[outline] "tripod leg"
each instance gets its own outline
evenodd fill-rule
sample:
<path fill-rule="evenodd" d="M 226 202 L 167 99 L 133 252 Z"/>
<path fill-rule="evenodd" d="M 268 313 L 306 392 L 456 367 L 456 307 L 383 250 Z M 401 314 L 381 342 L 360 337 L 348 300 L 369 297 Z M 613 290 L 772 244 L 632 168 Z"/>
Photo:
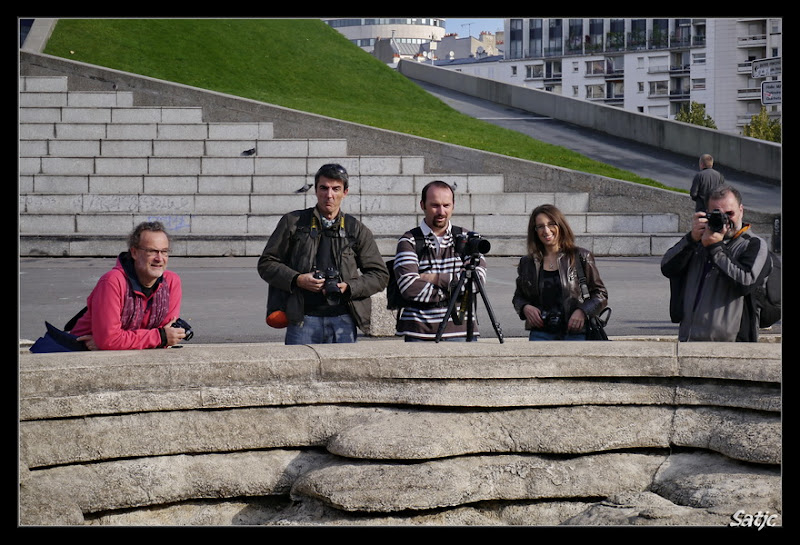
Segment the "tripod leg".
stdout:
<path fill-rule="evenodd" d="M 496 319 L 492 308 L 485 292 L 485 289 L 479 275 L 476 274 L 473 280 L 478 287 L 478 290 L 484 302 L 489 318 L 491 321 L 500 343 L 503 343 L 503 335 L 499 323 Z"/>
<path fill-rule="evenodd" d="M 444 317 L 439 327 L 435 340 L 437 343 L 440 342 L 442 335 L 453 312 L 458 299 L 458 297 L 465 282 L 466 276 L 466 271 L 463 271 L 460 277 L 457 285 L 450 298 L 448 308 Z"/>
<path fill-rule="evenodd" d="M 468 305 L 466 314 L 467 318 L 467 336 L 466 338 L 467 342 L 472 342 L 474 335 L 474 317 L 475 299 L 473 283 L 470 280 L 466 290 L 466 295 L 463 301 Z"/>

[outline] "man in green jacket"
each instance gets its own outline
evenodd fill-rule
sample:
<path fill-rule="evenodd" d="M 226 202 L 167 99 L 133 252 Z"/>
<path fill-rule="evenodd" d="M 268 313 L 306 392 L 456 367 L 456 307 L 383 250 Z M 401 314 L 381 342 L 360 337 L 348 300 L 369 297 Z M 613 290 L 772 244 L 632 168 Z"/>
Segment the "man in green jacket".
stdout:
<path fill-rule="evenodd" d="M 357 328 L 366 334 L 370 333 L 371 302 L 370 296 L 385 289 L 389 275 L 371 231 L 354 217 L 342 212 L 341 205 L 349 190 L 349 178 L 345 169 L 339 164 L 325 164 L 315 174 L 314 186 L 317 202 L 316 207 L 290 212 L 282 217 L 266 245 L 256 267 L 260 275 L 270 286 L 268 313 L 277 309 L 284 311 L 288 322 L 285 340 L 285 344 L 307 344 L 356 342 Z"/>

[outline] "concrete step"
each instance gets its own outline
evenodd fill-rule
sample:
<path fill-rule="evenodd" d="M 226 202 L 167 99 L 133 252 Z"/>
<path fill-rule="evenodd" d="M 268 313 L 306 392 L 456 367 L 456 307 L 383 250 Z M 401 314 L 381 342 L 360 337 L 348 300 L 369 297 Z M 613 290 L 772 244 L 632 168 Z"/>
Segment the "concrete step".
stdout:
<path fill-rule="evenodd" d="M 419 198 L 423 185 L 436 178 L 450 183 L 456 190 L 456 223 L 490 238 L 496 255 L 519 255 L 525 251 L 525 234 L 531 211 L 540 204 L 554 203 L 565 212 L 582 245 L 603 250 L 597 255 L 650 255 L 662 239 L 676 239 L 677 217 L 671 214 L 590 214 L 588 193 L 505 193 L 502 174 L 427 173 L 422 156 L 358 156 L 348 152 L 346 139 L 275 139 L 272 122 L 203 122 L 202 108 L 135 106 L 132 92 L 69 92 L 66 77 L 40 78 L 20 77 L 19 152 L 20 255 L 115 255 L 123 248 L 126 235 L 140 221 L 161 219 L 173 236 L 175 255 L 259 255 L 282 213 L 315 205 L 314 191 L 307 190 L 319 165 L 330 162 L 342 163 L 350 174 L 350 190 L 343 207 L 373 229 L 383 255 L 393 255 L 398 236 L 421 221 Z"/>
<path fill-rule="evenodd" d="M 19 93 L 30 92 L 64 92 L 68 91 L 68 78 L 65 76 L 21 76 L 19 79 Z"/>
<path fill-rule="evenodd" d="M 19 137 L 21 141 L 38 139 L 51 140 L 59 139 L 66 140 L 82 139 L 97 140 L 226 140 L 240 140 L 254 143 L 258 140 L 271 139 L 273 135 L 273 124 L 269 122 L 237 123 L 211 122 L 197 122 L 185 123 L 166 121 L 132 122 L 108 121 L 89 122 L 53 121 L 19 121 Z"/>
<path fill-rule="evenodd" d="M 252 157 L 287 158 L 292 157 L 323 157 L 347 155 L 347 140 L 313 139 L 272 140 L 245 138 L 232 139 L 227 135 L 223 138 L 212 137 L 187 139 L 175 138 L 143 138 L 137 139 L 93 138 L 21 138 L 19 142 L 19 154 L 21 158 L 51 157 L 56 158 L 99 157 L 116 157 L 121 158 L 159 156 L 182 157 L 241 157 L 245 159 Z"/>

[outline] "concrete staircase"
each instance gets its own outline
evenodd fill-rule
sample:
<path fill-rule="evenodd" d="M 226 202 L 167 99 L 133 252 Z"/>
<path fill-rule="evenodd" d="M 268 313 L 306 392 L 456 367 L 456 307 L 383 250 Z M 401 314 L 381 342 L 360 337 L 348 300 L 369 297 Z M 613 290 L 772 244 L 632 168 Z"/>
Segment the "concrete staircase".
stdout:
<path fill-rule="evenodd" d="M 521 255 L 525 250 L 525 233 L 530 212 L 539 204 L 552 202 L 566 212 L 580 244 L 598 255 L 659 255 L 679 237 L 676 214 L 590 213 L 588 193 L 505 193 L 502 175 L 426 173 L 423 158 L 411 156 L 352 156 L 344 139 L 274 139 L 271 123 L 205 123 L 201 107 L 135 107 L 132 92 L 68 92 L 66 77 L 20 77 L 19 102 L 19 223 L 21 256 L 113 256 L 123 249 L 125 237 L 138 222 L 156 219 L 163 221 L 172 235 L 174 256 L 258 256 L 282 213 L 315 204 L 314 190 L 302 192 L 322 163 L 339 162 L 351 173 L 350 192 L 343 207 L 373 229 L 383 255 L 393 255 L 397 237 L 420 221 L 419 194 L 424 183 L 441 178 L 457 187 L 455 223 L 480 233 L 492 242 L 492 255 Z"/>

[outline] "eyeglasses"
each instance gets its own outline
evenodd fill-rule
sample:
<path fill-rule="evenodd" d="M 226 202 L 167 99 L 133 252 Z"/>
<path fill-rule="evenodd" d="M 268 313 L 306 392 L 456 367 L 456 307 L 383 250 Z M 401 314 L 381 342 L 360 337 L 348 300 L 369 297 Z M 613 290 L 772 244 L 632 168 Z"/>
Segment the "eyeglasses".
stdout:
<path fill-rule="evenodd" d="M 535 228 L 536 231 L 539 232 L 543 231 L 545 227 L 549 228 L 549 230 L 553 231 L 557 229 L 558 225 L 555 223 L 551 223 L 536 225 Z"/>
<path fill-rule="evenodd" d="M 163 249 L 159 250 L 159 249 L 146 248 L 136 247 L 140 250 L 146 253 L 150 257 L 154 257 L 160 254 L 165 257 L 169 256 L 170 249 Z"/>

